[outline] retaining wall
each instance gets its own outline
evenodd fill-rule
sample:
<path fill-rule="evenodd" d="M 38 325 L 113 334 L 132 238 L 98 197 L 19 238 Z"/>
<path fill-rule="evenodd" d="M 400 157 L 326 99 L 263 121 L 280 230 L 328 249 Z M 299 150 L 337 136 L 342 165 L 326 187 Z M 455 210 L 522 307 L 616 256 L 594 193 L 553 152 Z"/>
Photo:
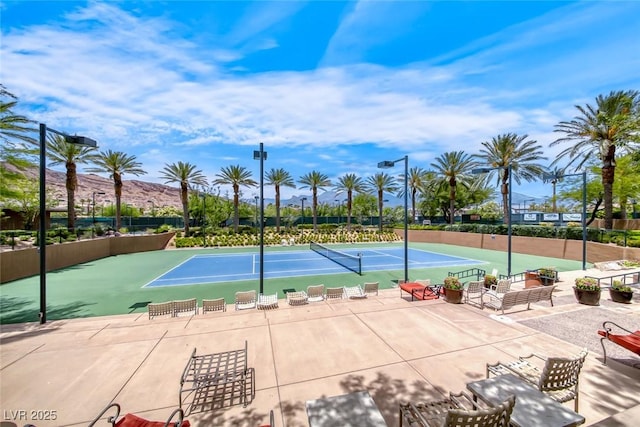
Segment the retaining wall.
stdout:
<path fill-rule="evenodd" d="M 151 235 L 108 237 L 57 244 L 47 246 L 46 254 L 47 260 L 47 271 L 51 271 L 90 261 L 115 255 L 164 249 L 175 234 L 171 232 Z M 14 280 L 39 274 L 39 249 L 37 247 L 27 249 L 8 251 L 0 253 L 0 284 Z"/>

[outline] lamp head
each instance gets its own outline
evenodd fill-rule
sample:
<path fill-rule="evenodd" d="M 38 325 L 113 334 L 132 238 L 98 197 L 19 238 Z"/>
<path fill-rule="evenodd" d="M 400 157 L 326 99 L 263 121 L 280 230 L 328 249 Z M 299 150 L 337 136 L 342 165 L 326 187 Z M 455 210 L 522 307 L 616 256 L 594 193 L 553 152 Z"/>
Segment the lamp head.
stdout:
<path fill-rule="evenodd" d="M 253 155 L 253 159 L 256 160 L 260 160 L 261 158 L 264 160 L 268 159 L 267 158 L 267 152 L 258 150 L 254 150 Z"/>
<path fill-rule="evenodd" d="M 90 138 L 82 136 L 76 136 L 66 135 L 64 140 L 68 143 L 86 146 L 91 147 L 97 147 L 97 141 L 94 140 Z"/>
<path fill-rule="evenodd" d="M 478 174 L 487 173 L 493 170 L 492 168 L 474 168 L 476 169 L 472 169 L 471 173 L 474 174 Z"/>
<path fill-rule="evenodd" d="M 395 165 L 395 162 L 391 161 L 383 161 L 378 163 L 377 167 L 382 169 L 391 168 Z"/>

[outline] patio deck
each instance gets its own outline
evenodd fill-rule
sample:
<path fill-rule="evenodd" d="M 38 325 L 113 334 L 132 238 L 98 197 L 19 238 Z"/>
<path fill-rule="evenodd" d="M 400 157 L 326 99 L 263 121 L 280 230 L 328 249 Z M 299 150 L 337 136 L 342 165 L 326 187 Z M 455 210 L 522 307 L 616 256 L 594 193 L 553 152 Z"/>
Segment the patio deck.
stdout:
<path fill-rule="evenodd" d="M 640 304 L 592 307 L 570 304 L 538 303 L 528 312 L 525 306 L 513 308 L 504 316 L 469 305 L 453 305 L 440 300 L 411 302 L 406 294 L 401 298 L 399 289 L 387 289 L 365 300 L 341 300 L 289 306 L 281 299 L 278 310 L 232 310 L 187 317 L 149 319 L 146 313 L 54 321 L 45 325 L 31 324 L 3 325 L 0 335 L 0 396 L 3 421 L 40 426 L 85 426 L 111 401 L 119 402 L 124 410 L 151 419 L 164 420 L 178 405 L 179 377 L 194 347 L 202 354 L 238 349 L 248 340 L 249 366 L 255 368 L 256 398 L 245 408 L 241 405 L 187 415 L 192 426 L 255 426 L 268 422 L 269 411 L 274 409 L 277 426 L 308 426 L 305 401 L 367 389 L 389 426 L 398 426 L 398 402 L 439 398 L 450 391 L 462 391 L 468 382 L 485 378 L 485 363 L 506 360 L 534 352 L 545 354 L 576 354 L 581 347 L 519 322 L 590 310 L 597 316 L 624 316 L 627 325 L 640 329 Z M 581 375 L 580 412 L 591 425 L 619 412 L 617 426 L 626 425 L 640 413 L 640 369 L 612 361 L 603 366 L 601 352 L 591 349 Z M 556 297 L 570 295 L 573 278 L 585 272 L 563 272 Z M 55 411 L 56 420 L 31 419 L 32 411 Z M 604 272 L 591 268 L 587 274 L 605 276 Z M 27 418 L 12 419 L 23 409 Z"/>

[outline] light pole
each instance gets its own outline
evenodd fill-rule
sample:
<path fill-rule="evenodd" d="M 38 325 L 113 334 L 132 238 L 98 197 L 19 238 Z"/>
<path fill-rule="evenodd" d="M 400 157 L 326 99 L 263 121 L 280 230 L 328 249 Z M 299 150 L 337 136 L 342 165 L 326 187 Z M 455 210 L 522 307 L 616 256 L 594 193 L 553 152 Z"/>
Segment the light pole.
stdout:
<path fill-rule="evenodd" d="M 105 195 L 105 193 L 103 192 L 92 192 L 92 239 L 94 238 L 95 228 L 96 223 L 95 216 L 95 198 L 96 194 L 101 195 Z"/>
<path fill-rule="evenodd" d="M 307 199 L 306 197 L 302 197 L 301 199 L 302 213 L 302 222 L 304 228 L 305 222 L 305 218 L 304 203 Z"/>
<path fill-rule="evenodd" d="M 150 216 L 155 217 L 155 204 L 153 200 L 148 200 L 147 202 L 152 204 L 152 210 L 151 214 L 153 214 Z"/>
<path fill-rule="evenodd" d="M 560 179 L 564 177 L 582 176 L 582 239 L 583 243 L 582 252 L 582 269 L 586 271 L 586 242 L 587 238 L 586 215 L 586 171 L 581 172 L 583 173 L 573 174 L 547 173 L 543 173 L 543 178 L 542 176 L 544 182 L 551 182 L 555 184 Z"/>
<path fill-rule="evenodd" d="M 262 294 L 264 290 L 264 162 L 267 158 L 267 152 L 265 152 L 263 143 L 260 143 L 260 150 L 254 150 L 253 156 L 254 160 L 260 160 L 260 226 L 260 230 L 260 266 L 259 289 Z"/>
<path fill-rule="evenodd" d="M 508 166 L 500 166 L 492 168 L 477 168 L 472 170 L 472 174 L 479 174 L 491 172 L 492 170 L 502 169 L 508 172 L 508 216 L 507 220 L 508 228 L 508 259 L 507 276 L 511 277 L 512 259 L 512 190 L 512 167 L 510 163 Z"/>
<path fill-rule="evenodd" d="M 338 199 L 334 199 L 334 202 L 336 202 L 338 210 L 338 225 L 340 224 L 341 220 L 341 201 Z"/>
<path fill-rule="evenodd" d="M 81 136 L 72 136 L 48 127 L 45 123 L 40 123 L 39 128 L 39 205 L 39 227 L 40 287 L 40 324 L 46 323 L 46 144 L 46 136 L 48 131 L 59 135 L 63 137 L 67 143 L 87 146 L 92 147 L 97 147 L 97 143 L 95 140 Z"/>
<path fill-rule="evenodd" d="M 378 163 L 378 168 L 390 168 L 400 161 L 404 161 L 404 231 L 404 281 L 409 282 L 408 265 L 408 157 L 406 154 L 403 158 L 392 161 L 383 161 Z M 381 217 L 379 221 L 383 221 Z"/>

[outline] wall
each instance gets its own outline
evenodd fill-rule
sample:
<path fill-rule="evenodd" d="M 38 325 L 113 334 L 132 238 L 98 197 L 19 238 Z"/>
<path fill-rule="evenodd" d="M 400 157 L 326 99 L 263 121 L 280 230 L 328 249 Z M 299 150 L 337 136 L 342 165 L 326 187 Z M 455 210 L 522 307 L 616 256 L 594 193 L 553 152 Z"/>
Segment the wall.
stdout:
<path fill-rule="evenodd" d="M 107 237 L 47 246 L 47 272 L 86 262 L 115 255 L 164 249 L 176 233 L 162 233 L 153 235 Z M 39 248 L 31 248 L 22 250 L 8 251 L 0 253 L 0 283 L 5 283 L 14 280 L 39 274 Z"/>
<path fill-rule="evenodd" d="M 508 243 L 508 235 L 490 235 L 477 233 L 449 232 L 434 230 L 409 230 L 409 241 L 447 244 L 502 251 L 506 250 Z M 532 255 L 536 255 L 582 261 L 582 240 L 551 239 L 534 237 L 512 236 L 512 252 Z M 640 248 L 621 247 L 616 245 L 591 242 L 587 242 L 587 261 L 591 263 L 624 259 L 635 260 L 640 260 Z M 404 230 L 396 229 L 396 234 L 403 237 Z"/>

